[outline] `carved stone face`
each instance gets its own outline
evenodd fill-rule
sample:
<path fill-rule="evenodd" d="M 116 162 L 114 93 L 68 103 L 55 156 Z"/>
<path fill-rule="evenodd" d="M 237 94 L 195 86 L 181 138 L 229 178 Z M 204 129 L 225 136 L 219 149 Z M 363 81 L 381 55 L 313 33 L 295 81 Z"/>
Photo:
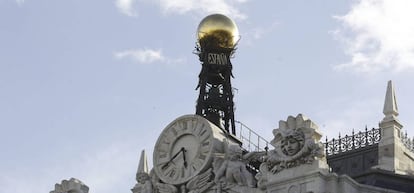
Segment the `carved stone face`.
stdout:
<path fill-rule="evenodd" d="M 281 143 L 281 148 L 283 153 L 289 156 L 292 156 L 296 154 L 300 150 L 302 145 L 301 145 L 300 141 L 296 139 L 292 136 L 288 136 L 282 140 Z"/>

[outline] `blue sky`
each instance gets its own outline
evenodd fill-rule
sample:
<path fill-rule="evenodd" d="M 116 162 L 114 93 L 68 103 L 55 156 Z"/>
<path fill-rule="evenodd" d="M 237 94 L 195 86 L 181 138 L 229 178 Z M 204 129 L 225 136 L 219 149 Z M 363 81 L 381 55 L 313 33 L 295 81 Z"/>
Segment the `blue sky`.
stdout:
<path fill-rule="evenodd" d="M 153 145 L 162 129 L 178 116 L 195 113 L 196 87 L 201 66 L 196 55 L 192 54 L 196 40 L 196 29 L 202 18 L 212 13 L 223 13 L 234 19 L 238 25 L 241 37 L 233 64 L 233 84 L 238 90 L 235 94 L 236 109 L 235 117 L 270 141 L 273 137 L 271 131 L 278 127 L 278 121 L 301 112 L 314 121 L 323 133 L 331 137 L 368 127 L 377 127 L 383 116 L 382 111 L 387 81 L 392 79 L 395 84 L 401 123 L 410 135 L 414 135 L 414 107 L 411 101 L 414 97 L 414 29 L 413 16 L 414 2 L 407 0 L 338 0 L 334 1 L 322 0 L 265 1 L 243 0 L 158 0 L 62 1 L 40 0 L 0 0 L 0 186 L 0 193 L 42 193 L 52 191 L 56 182 L 75 177 L 86 183 L 92 193 L 129 192 L 135 183 L 135 175 L 141 150 L 145 148 L 151 161 Z"/>

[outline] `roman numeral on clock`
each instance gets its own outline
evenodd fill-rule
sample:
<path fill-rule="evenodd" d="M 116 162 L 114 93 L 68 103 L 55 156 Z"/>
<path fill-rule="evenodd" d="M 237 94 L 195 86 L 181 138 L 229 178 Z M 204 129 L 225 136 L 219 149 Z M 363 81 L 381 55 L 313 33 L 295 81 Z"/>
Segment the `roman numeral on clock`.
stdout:
<path fill-rule="evenodd" d="M 172 178 L 176 175 L 176 171 L 177 170 L 174 169 L 170 170 L 167 174 L 170 178 Z"/>
<path fill-rule="evenodd" d="M 210 142 L 211 141 L 207 140 L 202 143 L 202 147 L 206 147 L 209 146 Z"/>
<path fill-rule="evenodd" d="M 207 131 L 205 128 L 201 128 L 199 132 L 198 133 L 199 136 L 203 136 Z"/>

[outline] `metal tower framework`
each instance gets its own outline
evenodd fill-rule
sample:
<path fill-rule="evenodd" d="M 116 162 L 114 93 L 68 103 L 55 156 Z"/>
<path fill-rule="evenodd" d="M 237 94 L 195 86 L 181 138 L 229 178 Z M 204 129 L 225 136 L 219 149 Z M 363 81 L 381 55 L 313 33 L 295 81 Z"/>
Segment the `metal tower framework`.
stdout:
<path fill-rule="evenodd" d="M 225 48 L 218 46 L 214 39 L 204 38 L 203 41 L 199 41 L 199 45 L 197 47 L 197 53 L 202 64 L 202 68 L 199 77 L 199 83 L 197 87 L 200 91 L 196 108 L 196 114 L 204 117 L 229 133 L 236 135 L 234 115 L 234 108 L 233 95 L 231 83 L 232 73 L 232 66 L 230 58 L 234 52 L 235 48 Z"/>

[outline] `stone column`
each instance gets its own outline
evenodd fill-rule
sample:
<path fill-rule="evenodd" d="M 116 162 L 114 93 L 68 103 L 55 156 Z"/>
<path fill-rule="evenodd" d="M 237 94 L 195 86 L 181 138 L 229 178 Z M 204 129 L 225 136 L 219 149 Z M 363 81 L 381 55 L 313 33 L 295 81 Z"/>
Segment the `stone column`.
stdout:
<path fill-rule="evenodd" d="M 402 143 L 401 138 L 401 130 L 403 126 L 398 119 L 398 110 L 394 87 L 391 80 L 390 82 L 389 80 L 387 88 L 383 112 L 385 116 L 379 125 L 381 129 L 381 140 L 379 143 L 378 162 L 379 164 L 376 168 L 394 172 L 400 174 L 405 174 L 410 173 L 413 168 L 414 157 L 413 153 L 408 150 Z"/>
<path fill-rule="evenodd" d="M 153 187 L 149 173 L 149 171 L 146 153 L 145 154 L 145 150 L 142 150 L 139 163 L 138 168 L 136 175 L 136 179 L 137 183 L 135 185 L 131 190 L 133 193 L 152 193 L 153 191 Z"/>

